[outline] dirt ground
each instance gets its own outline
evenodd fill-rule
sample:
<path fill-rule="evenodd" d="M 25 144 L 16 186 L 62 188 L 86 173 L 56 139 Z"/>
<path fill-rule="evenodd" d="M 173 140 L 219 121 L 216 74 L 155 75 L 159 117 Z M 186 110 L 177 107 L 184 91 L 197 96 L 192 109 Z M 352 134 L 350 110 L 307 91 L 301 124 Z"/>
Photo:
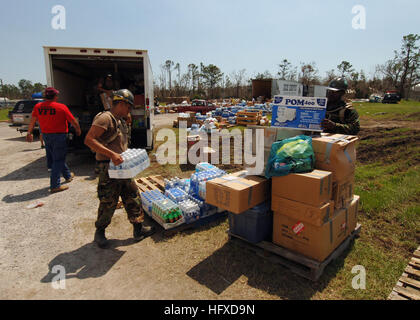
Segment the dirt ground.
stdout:
<path fill-rule="evenodd" d="M 226 249 L 227 236 L 225 227 L 215 236 L 214 230 L 210 235 L 211 225 L 227 223 L 225 218 L 212 224 L 174 238 L 163 238 L 162 229 L 153 221 L 147 218 L 146 223 L 157 227 L 158 233 L 138 243 L 131 242 L 132 231 L 124 209 L 117 210 L 110 226 L 107 230 L 107 236 L 112 242 L 111 249 L 101 250 L 92 243 L 98 202 L 96 195 L 96 178 L 93 174 L 94 162 L 90 154 L 68 155 L 68 165 L 77 175 L 67 191 L 51 195 L 49 191 L 49 175 L 46 165 L 45 150 L 40 148 L 39 140 L 30 144 L 25 141 L 25 137 L 5 123 L 0 123 L 0 134 L 2 145 L 0 152 L 0 198 L 2 202 L 0 209 L 1 236 L 0 241 L 0 262 L 2 271 L 0 277 L 0 299 L 244 299 L 254 299 L 260 290 L 250 287 L 244 278 L 238 277 L 235 282 L 230 282 L 222 277 L 211 279 L 210 283 L 202 284 L 207 275 L 201 274 L 202 266 L 213 261 L 228 263 L 228 257 L 214 260 L 212 256 L 221 248 Z M 54 266 L 64 266 L 66 273 L 65 289 L 55 289 L 52 284 L 57 272 Z M 161 126 L 173 121 L 172 116 L 161 115 L 157 120 Z M 43 201 L 45 205 L 32 209 L 25 208 L 38 200 Z M 245 296 L 235 296 L 235 292 L 246 292 Z M 192 235 L 195 242 L 191 246 Z"/>
<path fill-rule="evenodd" d="M 101 250 L 92 243 L 98 202 L 96 195 L 96 178 L 93 173 L 94 165 L 93 157 L 88 154 L 68 155 L 68 164 L 77 176 L 67 191 L 51 195 L 48 191 L 50 178 L 46 166 L 45 150 L 40 148 L 40 142 L 26 143 L 24 136 L 4 123 L 0 123 L 0 137 L 2 144 L 0 151 L 0 222 L 1 226 L 0 247 L 0 299 L 225 299 L 229 300 L 256 299 L 316 299 L 335 298 L 334 293 L 328 293 L 328 284 L 334 282 L 341 263 L 328 268 L 326 274 L 319 283 L 313 284 L 279 266 L 271 264 L 255 255 L 239 249 L 229 242 L 226 233 L 228 226 L 227 217 L 200 228 L 183 232 L 171 238 L 163 237 L 161 228 L 147 217 L 146 224 L 155 225 L 158 231 L 155 235 L 138 243 L 132 243 L 132 229 L 127 220 L 124 208 L 117 210 L 107 233 L 112 244 L 109 250 Z M 56 266 L 63 266 L 66 272 L 65 289 L 55 289 L 53 285 L 57 275 Z M 155 122 L 159 126 L 170 126 L 176 115 L 158 115 Z M 366 127 L 360 139 L 384 132 Z M 31 210 L 25 207 L 39 200 L 46 203 L 42 206 Z M 418 141 L 418 137 L 410 136 L 403 138 Z"/>

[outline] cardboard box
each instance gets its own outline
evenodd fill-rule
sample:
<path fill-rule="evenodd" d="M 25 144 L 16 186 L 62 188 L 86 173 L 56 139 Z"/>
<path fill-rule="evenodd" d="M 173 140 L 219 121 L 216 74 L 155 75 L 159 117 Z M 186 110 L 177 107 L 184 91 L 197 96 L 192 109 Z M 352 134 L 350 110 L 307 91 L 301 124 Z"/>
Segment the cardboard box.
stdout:
<path fill-rule="evenodd" d="M 330 172 L 318 170 L 314 170 L 308 173 L 290 174 L 279 177 L 272 177 L 272 197 L 276 196 L 303 203 L 315 206 L 319 206 L 330 201 L 331 200 L 332 180 L 332 173 Z"/>
<path fill-rule="evenodd" d="M 338 134 L 334 134 L 322 133 L 320 137 L 312 137 L 312 144 L 316 159 L 315 168 L 332 172 L 333 174 L 333 182 L 340 182 L 346 179 L 349 175 L 355 171 L 356 153 L 356 143 L 358 140 L 357 136 Z"/>
<path fill-rule="evenodd" d="M 355 194 L 349 206 L 348 210 L 349 234 L 355 229 L 357 225 L 358 215 L 359 206 L 360 200 L 360 196 L 356 195 Z"/>
<path fill-rule="evenodd" d="M 321 226 L 316 226 L 298 219 L 286 216 L 274 211 L 273 224 L 273 243 L 294 251 L 321 262 L 325 260 L 346 238 L 348 234 L 348 217 L 345 210 L 341 210 L 331 219 L 326 223 Z"/>
<path fill-rule="evenodd" d="M 354 173 L 341 182 L 334 182 L 332 188 L 332 196 L 331 198 L 334 202 L 335 208 L 338 209 L 347 208 L 353 198 L 354 188 Z"/>
<path fill-rule="evenodd" d="M 251 176 L 241 177 L 233 175 L 225 175 L 225 176 L 211 180 L 206 183 L 206 203 L 210 204 L 236 214 L 239 214 L 263 202 L 268 199 L 270 195 L 269 188 L 269 180 L 258 176 Z M 235 174 L 240 176 L 240 173 Z"/>
<path fill-rule="evenodd" d="M 303 134 L 305 131 L 295 129 L 270 127 L 264 126 L 250 125 L 246 128 L 252 130 L 252 153 L 255 154 L 256 152 L 256 129 L 264 130 L 264 149 L 271 150 L 271 147 L 274 142 L 283 140 L 284 139 L 292 137 Z"/>
<path fill-rule="evenodd" d="M 307 222 L 313 225 L 317 226 L 321 226 L 327 222 L 333 217 L 334 213 L 334 205 L 333 200 L 327 203 L 317 207 L 275 196 L 272 196 L 272 202 L 271 209 L 285 216 L 292 218 L 299 219 L 300 221 Z"/>

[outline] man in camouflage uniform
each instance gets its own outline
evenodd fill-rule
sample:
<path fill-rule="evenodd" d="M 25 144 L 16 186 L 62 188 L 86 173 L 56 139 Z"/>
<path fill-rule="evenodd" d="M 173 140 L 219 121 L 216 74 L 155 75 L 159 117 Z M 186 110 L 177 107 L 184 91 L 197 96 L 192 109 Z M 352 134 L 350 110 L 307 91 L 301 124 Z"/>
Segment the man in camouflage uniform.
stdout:
<path fill-rule="evenodd" d="M 133 225 L 133 237 L 137 242 L 154 233 L 154 228 L 143 226 L 144 214 L 141 205 L 141 200 L 138 188 L 133 179 L 111 179 L 108 174 L 109 163 L 110 159 L 115 165 L 120 165 L 123 161 L 121 154 L 127 149 L 128 139 L 128 128 L 125 124 L 123 119 L 127 117 L 131 108 L 134 104 L 134 98 L 131 92 L 126 89 L 117 90 L 113 95 L 113 102 L 110 110 L 98 114 L 93 121 L 92 125 L 85 139 L 85 144 L 96 152 L 96 159 L 99 167 L 98 196 L 100 201 L 97 220 L 95 224 L 96 228 L 94 240 L 100 248 L 104 248 L 108 246 L 108 242 L 105 236 L 105 229 L 110 223 L 117 206 L 120 195 L 129 220 Z"/>
<path fill-rule="evenodd" d="M 357 135 L 360 130 L 359 116 L 356 110 L 352 107 L 351 103 L 347 104 L 342 100 L 342 98 L 348 88 L 348 84 L 346 78 L 339 77 L 331 81 L 327 89 L 327 95 L 328 101 L 327 106 L 326 117 L 321 124 L 324 129 L 324 132 L 333 133 L 339 133 L 353 135 Z"/>

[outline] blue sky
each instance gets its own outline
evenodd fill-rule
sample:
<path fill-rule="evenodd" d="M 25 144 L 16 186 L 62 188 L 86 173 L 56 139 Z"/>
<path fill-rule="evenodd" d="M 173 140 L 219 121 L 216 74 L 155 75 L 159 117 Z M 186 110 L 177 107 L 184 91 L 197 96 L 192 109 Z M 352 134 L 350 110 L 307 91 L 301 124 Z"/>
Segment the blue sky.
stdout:
<path fill-rule="evenodd" d="M 25 0 L 1 1 L 0 22 L 0 77 L 6 83 L 16 83 L 23 78 L 36 82 L 46 82 L 42 45 L 142 49 L 148 49 L 155 77 L 160 73 L 160 66 L 165 60 L 170 59 L 181 64 L 181 72 L 185 72 L 189 63 L 215 64 L 226 74 L 245 68 L 248 76 L 267 70 L 274 74 L 278 71 L 277 65 L 285 58 L 295 65 L 305 62 L 315 61 L 321 77 L 325 76 L 326 71 L 335 68 L 343 60 L 347 60 L 358 70 L 363 69 L 368 76 L 373 72 L 376 64 L 381 64 L 393 56 L 393 51 L 400 48 L 402 37 L 410 33 L 420 33 L 420 1 L 358 0 L 312 0 L 283 1 L 279 0 L 158 0 L 154 1 L 134 0 L 111 1 L 107 0 L 41 0 L 35 1 Z M 352 28 L 352 8 L 356 5 L 363 5 L 366 10 L 366 30 L 356 30 Z M 51 11 L 56 4 L 66 8 L 66 30 L 55 30 L 50 26 L 54 15 Z"/>

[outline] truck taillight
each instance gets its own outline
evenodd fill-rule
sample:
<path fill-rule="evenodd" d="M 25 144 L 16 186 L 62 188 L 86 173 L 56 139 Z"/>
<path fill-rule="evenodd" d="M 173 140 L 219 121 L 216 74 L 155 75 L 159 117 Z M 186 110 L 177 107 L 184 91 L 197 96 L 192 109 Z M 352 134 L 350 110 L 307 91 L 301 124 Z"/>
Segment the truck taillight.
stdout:
<path fill-rule="evenodd" d="M 56 52 L 58 50 L 54 48 L 50 48 L 51 53 L 52 52 Z"/>
<path fill-rule="evenodd" d="M 136 54 L 141 55 L 143 53 L 140 51 L 136 51 Z"/>
<path fill-rule="evenodd" d="M 149 98 L 146 98 L 146 105 L 149 106 L 149 100 L 150 102 Z"/>

